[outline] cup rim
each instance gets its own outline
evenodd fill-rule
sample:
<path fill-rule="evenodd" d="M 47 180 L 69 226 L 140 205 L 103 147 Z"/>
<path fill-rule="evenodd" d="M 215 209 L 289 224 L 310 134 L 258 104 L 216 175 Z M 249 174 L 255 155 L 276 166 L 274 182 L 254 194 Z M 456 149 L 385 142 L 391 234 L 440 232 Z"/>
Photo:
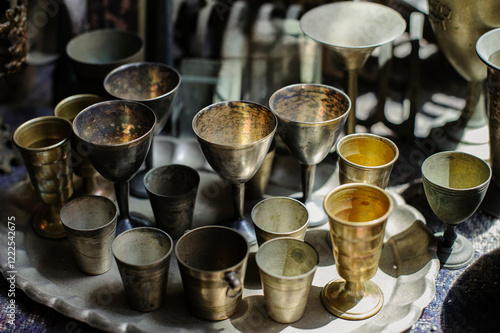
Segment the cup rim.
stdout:
<path fill-rule="evenodd" d="M 495 33 L 496 34 L 500 34 L 500 27 L 493 29 L 486 32 L 482 35 L 480 36 L 476 42 L 476 47 L 475 45 L 477 55 L 484 64 L 495 69 L 495 70 L 500 71 L 500 66 L 491 62 L 488 58 L 493 54 L 487 54 L 487 50 L 486 52 L 485 47 L 483 44 L 485 39 L 494 38 Z"/>
<path fill-rule="evenodd" d="M 290 237 L 278 237 L 280 238 L 275 238 L 265 242 L 260 246 L 256 253 L 255 258 L 256 263 L 259 269 L 269 276 L 276 278 L 287 280 L 294 280 L 306 277 L 316 270 L 319 264 L 320 258 L 319 254 L 316 248 L 310 243 L 306 241 Z M 283 241 L 301 242 L 305 244 L 314 250 L 314 252 L 316 255 L 316 264 L 311 269 L 304 273 L 299 275 L 289 276 L 285 276 L 272 273 L 268 272 L 269 271 L 263 269 L 259 263 L 259 252 L 262 253 L 262 249 L 266 247 L 271 243 L 276 242 L 281 242 Z"/>
<path fill-rule="evenodd" d="M 336 145 L 336 149 L 337 155 L 341 158 L 343 162 L 355 168 L 369 170 L 382 169 L 390 166 L 394 164 L 398 160 L 399 156 L 399 149 L 395 143 L 391 140 L 389 138 L 371 133 L 353 133 L 343 137 L 338 141 Z M 341 154 L 340 149 L 341 144 L 355 137 L 367 137 L 371 139 L 375 139 L 381 141 L 391 147 L 394 151 L 394 155 L 393 159 L 389 162 L 381 165 L 373 166 L 366 166 L 349 161 L 348 159 Z"/>
<path fill-rule="evenodd" d="M 147 191 L 157 196 L 165 198 L 176 198 L 184 196 L 190 194 L 194 189 L 198 187 L 200 183 L 200 176 L 198 172 L 193 168 L 187 165 L 179 164 L 169 164 L 153 168 L 146 173 L 143 179 L 144 185 Z M 172 167 L 180 167 L 187 170 L 195 176 L 196 176 L 195 181 L 197 185 L 189 189 L 189 190 L 177 195 L 169 195 L 161 194 L 155 191 L 151 190 L 146 181 L 153 173 L 159 170 L 164 170 Z"/>
<path fill-rule="evenodd" d="M 36 117 L 27 121 L 22 124 L 16 129 L 12 135 L 12 141 L 18 149 L 27 150 L 37 152 L 41 152 L 53 149 L 63 145 L 67 142 L 70 141 L 73 135 L 73 130 L 72 125 L 70 121 L 62 117 L 56 116 L 39 116 L 41 117 Z M 17 139 L 21 131 L 25 130 L 26 127 L 40 122 L 47 121 L 49 120 L 57 121 L 65 123 L 70 126 L 69 128 L 70 130 L 68 134 L 65 138 L 60 141 L 51 145 L 38 148 L 31 148 L 20 144 Z"/>
<path fill-rule="evenodd" d="M 78 101 L 88 99 L 94 99 L 99 101 L 95 103 L 106 101 L 107 100 L 103 97 L 97 94 L 87 93 L 82 93 L 80 94 L 75 94 L 67 97 L 59 101 L 54 108 L 54 116 L 60 117 L 69 120 L 69 119 L 60 115 L 60 110 L 65 106 L 70 104 L 67 104 L 74 101 Z M 82 111 L 81 109 L 80 112 Z"/>
<path fill-rule="evenodd" d="M 96 231 L 100 229 L 103 229 L 112 224 L 117 222 L 118 215 L 118 211 L 117 207 L 113 201 L 108 198 L 104 196 L 92 195 L 83 195 L 73 199 L 69 201 L 62 207 L 60 212 L 60 216 L 62 216 L 64 211 L 70 206 L 75 204 L 80 201 L 87 200 L 100 201 L 104 201 L 113 205 L 114 209 L 114 215 L 109 221 L 102 225 L 98 227 L 92 228 L 77 228 L 73 226 L 67 224 L 62 218 L 60 219 L 62 224 L 72 230 L 76 231 L 80 231 L 87 232 Z"/>
<path fill-rule="evenodd" d="M 277 235 L 289 235 L 297 232 L 307 227 L 309 223 L 310 218 L 309 213 L 306 207 L 303 203 L 298 200 L 294 198 L 282 196 L 277 196 L 273 197 L 265 198 L 253 206 L 251 213 L 251 219 L 255 226 L 264 231 L 270 233 Z M 294 202 L 300 205 L 306 213 L 307 218 L 304 224 L 297 228 L 296 229 L 284 232 L 278 232 L 264 228 L 257 223 L 255 221 L 256 208 L 261 204 L 270 201 L 276 200 L 277 199 L 283 199 L 289 201 Z"/>

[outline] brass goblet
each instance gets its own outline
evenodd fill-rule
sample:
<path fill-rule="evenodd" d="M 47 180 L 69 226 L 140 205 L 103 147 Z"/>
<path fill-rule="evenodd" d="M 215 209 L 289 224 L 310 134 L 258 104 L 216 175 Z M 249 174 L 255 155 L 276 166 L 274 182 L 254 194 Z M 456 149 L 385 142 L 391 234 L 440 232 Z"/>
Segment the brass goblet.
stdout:
<path fill-rule="evenodd" d="M 324 45 L 331 51 L 338 65 L 346 71 L 346 91 L 351 100 L 351 112 L 347 121 L 347 134 L 355 133 L 356 117 L 356 108 L 358 71 L 362 68 L 373 51 L 377 47 L 391 42 L 406 30 L 406 21 L 398 12 L 387 6 L 370 2 L 356 1 L 341 1 L 319 6 L 310 10 L 303 15 L 300 21 L 301 28 L 305 35 Z"/>
<path fill-rule="evenodd" d="M 437 233 L 438 241 L 438 254 L 442 267 L 453 269 L 457 269 L 467 266 L 472 261 L 474 252 L 471 242 L 463 236 L 456 233 L 456 227 L 470 217 L 478 208 L 484 197 L 491 179 L 491 169 L 485 161 L 473 155 L 467 153 L 450 151 L 433 154 L 424 161 L 421 168 L 424 188 L 426 197 L 433 211 L 446 225 L 445 233 Z"/>
<path fill-rule="evenodd" d="M 172 67 L 160 63 L 146 62 L 137 62 L 123 65 L 111 71 L 104 79 L 104 87 L 108 94 L 117 99 L 128 100 L 133 100 L 144 104 L 148 106 L 155 112 L 157 120 L 153 135 L 159 134 L 165 125 L 171 112 L 178 89 L 181 83 L 181 77 L 177 70 Z M 144 170 L 138 172 L 131 182 L 130 187 L 132 195 L 141 198 L 147 198 L 148 196 L 143 180 L 146 173 L 153 168 L 153 149 L 152 146 L 146 158 L 146 166 Z"/>
<path fill-rule="evenodd" d="M 351 108 L 351 103 L 349 97 L 338 89 L 326 85 L 314 84 L 295 84 L 281 88 L 272 95 L 269 102 L 270 107 L 277 117 L 279 122 L 278 133 L 289 151 L 301 164 L 302 176 L 302 188 L 303 196 L 301 200 L 305 205 L 309 212 L 310 217 L 309 226 L 313 227 L 325 224 L 329 220 L 322 208 L 323 196 L 313 195 L 314 179 L 317 165 L 326 157 L 337 140 L 343 128 Z"/>
<path fill-rule="evenodd" d="M 85 152 L 90 161 L 97 171 L 105 178 L 114 183 L 116 198 L 120 213 L 117 222 L 117 234 L 134 227 L 151 225 L 151 221 L 137 213 L 130 213 L 128 204 L 129 182 L 138 171 L 145 159 L 151 145 L 152 135 L 156 121 L 156 117 L 153 111 L 145 105 L 137 102 L 131 101 L 112 100 L 95 104 L 81 111 L 75 118 L 73 122 L 73 130 L 76 136 L 81 140 L 81 144 L 86 147 Z"/>
<path fill-rule="evenodd" d="M 73 192 L 72 179 L 73 172 L 71 168 L 71 142 L 72 132 L 71 123 L 65 119 L 53 116 L 46 116 L 32 119 L 24 123 L 16 129 L 13 135 L 13 143 L 19 150 L 23 159 L 31 181 L 34 188 L 41 198 L 44 204 L 35 214 L 32 221 L 33 226 L 37 234 L 46 238 L 62 238 L 66 236 L 64 228 L 60 220 L 59 213 L 64 204 L 71 196 Z"/>
<path fill-rule="evenodd" d="M 72 138 L 71 142 L 72 150 L 72 165 L 74 173 L 83 179 L 83 193 L 87 195 L 96 195 L 105 196 L 111 198 L 114 196 L 114 192 L 112 184 L 101 176 L 93 166 L 78 145 L 78 141 L 76 138 Z M 54 115 L 60 117 L 64 118 L 72 122 L 77 114 L 87 107 L 106 100 L 104 98 L 93 94 L 79 94 L 77 95 L 70 96 L 60 101 L 54 108 Z"/>
<path fill-rule="evenodd" d="M 251 245 L 257 241 L 251 218 L 244 215 L 244 205 L 245 183 L 254 176 L 262 163 L 268 152 L 277 127 L 277 120 L 274 114 L 267 108 L 259 104 L 243 101 L 228 101 L 213 104 L 199 111 L 192 120 L 192 127 L 201 148 L 209 164 L 220 177 L 232 185 L 234 208 L 234 218 L 229 222 L 229 226 L 243 234 Z"/>
<path fill-rule="evenodd" d="M 342 278 L 331 281 L 322 288 L 321 299 L 324 306 L 333 314 L 343 319 L 356 320 L 366 319 L 376 314 L 381 308 L 384 301 L 382 292 L 376 284 L 369 280 L 376 274 L 382 250 L 386 222 L 393 210 L 394 205 L 391 196 L 384 190 L 376 186 L 368 184 L 352 183 L 339 186 L 327 194 L 324 201 L 324 208 L 329 217 L 330 231 L 337 271 Z"/>

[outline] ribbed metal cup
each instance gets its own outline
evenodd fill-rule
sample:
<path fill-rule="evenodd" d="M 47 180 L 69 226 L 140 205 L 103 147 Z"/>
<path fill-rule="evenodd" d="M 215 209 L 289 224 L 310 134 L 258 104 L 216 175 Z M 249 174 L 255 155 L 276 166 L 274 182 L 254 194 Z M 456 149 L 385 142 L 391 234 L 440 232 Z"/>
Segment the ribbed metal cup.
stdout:
<path fill-rule="evenodd" d="M 60 215 L 61 221 L 65 229 L 77 265 L 82 272 L 91 275 L 98 275 L 107 272 L 110 268 L 112 263 L 113 257 L 111 250 L 112 243 L 115 237 L 117 214 L 117 207 L 112 201 L 105 197 L 99 196 L 81 196 L 66 203 L 61 210 Z"/>
<path fill-rule="evenodd" d="M 303 203 L 295 199 L 287 197 L 271 197 L 261 201 L 254 206 L 252 210 L 251 215 L 255 230 L 258 244 L 260 246 L 269 240 L 281 237 L 289 237 L 303 240 L 306 232 L 309 220 L 309 215 L 307 209 Z"/>
<path fill-rule="evenodd" d="M 266 307 L 267 312 L 273 320 L 282 323 L 291 323 L 297 321 L 302 318 L 307 302 L 310 289 L 319 260 L 318 254 L 315 248 L 308 243 L 294 238 L 276 238 L 267 242 L 260 247 L 256 254 L 256 262 L 258 266 L 262 283 Z"/>
<path fill-rule="evenodd" d="M 200 181 L 200 177 L 197 171 L 190 167 L 183 165 L 173 164 L 155 168 L 149 171 L 144 178 L 144 184 L 147 191 L 151 206 L 154 214 L 157 227 L 167 232 L 172 238 L 177 239 L 183 235 L 185 231 L 191 228 L 192 224 L 195 205 L 198 188 Z"/>
<path fill-rule="evenodd" d="M 243 235 L 236 231 L 227 227 L 217 226 L 208 226 L 195 229 L 185 234 L 178 240 L 175 251 L 178 261 L 187 302 L 189 310 L 197 317 L 208 320 L 220 320 L 227 319 L 235 313 L 242 299 L 243 287 L 249 251 L 247 242 Z"/>
<path fill-rule="evenodd" d="M 157 310 L 164 302 L 166 294 L 171 253 L 173 249 L 173 242 L 170 236 L 160 229 L 149 227 L 137 227 L 139 228 L 130 229 L 117 236 L 112 245 L 112 251 L 119 269 L 128 302 L 131 307 L 137 311 L 146 312 Z"/>

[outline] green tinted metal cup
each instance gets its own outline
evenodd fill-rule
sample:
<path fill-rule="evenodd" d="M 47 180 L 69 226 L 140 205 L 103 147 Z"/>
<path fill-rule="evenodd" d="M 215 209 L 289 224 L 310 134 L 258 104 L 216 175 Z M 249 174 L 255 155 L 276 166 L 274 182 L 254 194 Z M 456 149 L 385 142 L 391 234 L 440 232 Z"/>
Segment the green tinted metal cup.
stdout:
<path fill-rule="evenodd" d="M 300 320 L 304 313 L 310 289 L 319 260 L 318 254 L 315 248 L 308 243 L 298 239 L 292 238 L 277 238 L 268 241 L 260 247 L 256 254 L 256 260 L 259 270 L 264 294 L 266 309 L 270 317 L 274 320 L 281 323 L 291 323 Z"/>
<path fill-rule="evenodd" d="M 289 237 L 303 240 L 306 232 L 309 220 L 309 215 L 307 209 L 303 203 L 295 199 L 287 197 L 272 197 L 263 200 L 256 204 L 252 210 L 251 216 L 256 234 L 258 245 L 260 246 L 268 240 L 280 237 Z"/>

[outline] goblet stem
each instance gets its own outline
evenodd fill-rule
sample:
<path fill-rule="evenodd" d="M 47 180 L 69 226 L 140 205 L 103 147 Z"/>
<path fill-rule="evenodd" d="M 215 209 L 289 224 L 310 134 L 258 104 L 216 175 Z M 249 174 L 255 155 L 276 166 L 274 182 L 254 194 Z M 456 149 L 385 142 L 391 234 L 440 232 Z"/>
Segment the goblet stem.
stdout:
<path fill-rule="evenodd" d="M 443 240 L 442 247 L 449 249 L 451 249 L 454 243 L 457 238 L 456 227 L 456 225 L 454 225 L 446 224 L 446 229 L 443 235 Z"/>
<path fill-rule="evenodd" d="M 240 220 L 244 219 L 244 194 L 245 190 L 244 189 L 245 185 L 244 183 L 242 184 L 232 184 L 233 197 L 234 213 L 234 219 L 236 220 Z"/>
<path fill-rule="evenodd" d="M 352 282 L 346 281 L 344 287 L 344 293 L 349 296 L 350 299 L 356 301 L 360 301 L 364 296 L 365 289 L 364 287 L 364 283 L 362 282 Z"/>
<path fill-rule="evenodd" d="M 301 174 L 303 195 L 302 202 L 305 203 L 308 201 L 311 196 L 314 186 L 314 182 L 316 169 L 316 165 L 312 165 L 302 164 L 301 167 Z"/>
<path fill-rule="evenodd" d="M 129 208 L 129 187 L 130 187 L 128 182 L 114 182 L 115 192 L 116 198 L 119 210 L 119 216 L 117 222 L 116 235 L 118 235 L 125 231 L 136 227 L 151 226 L 152 222 L 145 216 L 139 213 L 134 212 L 130 213 Z"/>
<path fill-rule="evenodd" d="M 240 184 L 232 184 L 233 197 L 234 211 L 234 216 L 229 227 L 240 232 L 244 236 L 247 241 L 249 245 L 256 243 L 256 236 L 252 221 L 250 217 L 245 217 L 244 212 L 244 204 L 245 184 L 244 183 Z"/>
<path fill-rule="evenodd" d="M 351 110 L 347 120 L 347 134 L 355 133 L 356 119 L 356 102 L 358 90 L 358 82 L 357 69 L 352 70 L 347 70 L 346 77 L 346 92 L 350 99 L 351 103 Z"/>

